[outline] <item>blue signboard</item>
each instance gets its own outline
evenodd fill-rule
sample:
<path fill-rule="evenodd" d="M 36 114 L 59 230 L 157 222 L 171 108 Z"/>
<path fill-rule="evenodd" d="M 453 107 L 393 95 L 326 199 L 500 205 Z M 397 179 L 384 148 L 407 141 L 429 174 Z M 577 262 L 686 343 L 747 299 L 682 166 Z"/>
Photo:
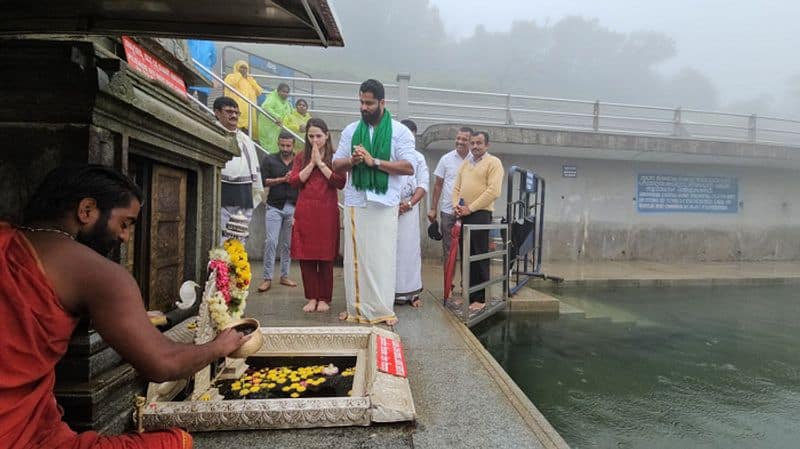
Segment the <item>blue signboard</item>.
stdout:
<path fill-rule="evenodd" d="M 718 213 L 738 213 L 738 182 L 736 178 L 712 176 L 693 176 L 646 174 L 639 174 L 637 182 L 637 208 L 639 212 L 695 212 Z"/>

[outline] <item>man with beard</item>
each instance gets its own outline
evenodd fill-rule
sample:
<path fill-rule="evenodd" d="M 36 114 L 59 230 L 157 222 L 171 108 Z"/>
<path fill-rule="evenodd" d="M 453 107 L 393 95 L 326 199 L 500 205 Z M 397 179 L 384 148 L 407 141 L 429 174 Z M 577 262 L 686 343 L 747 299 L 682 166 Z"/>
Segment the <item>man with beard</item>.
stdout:
<path fill-rule="evenodd" d="M 385 89 L 379 81 L 369 79 L 361 84 L 359 92 L 361 120 L 350 124 L 342 131 L 338 148 L 333 158 L 333 171 L 350 173 L 344 191 L 344 271 L 347 311 L 340 314 L 340 319 L 354 322 L 374 324 L 384 322 L 391 326 L 398 322 L 393 307 L 396 279 L 396 261 L 398 216 L 403 176 L 414 174 L 415 140 L 408 128 L 392 118 L 385 106 Z"/>
<path fill-rule="evenodd" d="M 291 261 L 290 254 L 292 228 L 295 206 L 299 191 L 288 183 L 292 169 L 294 157 L 294 137 L 289 133 L 283 130 L 277 138 L 278 154 L 267 155 L 261 163 L 264 187 L 269 188 L 265 213 L 266 233 L 264 256 L 263 281 L 258 288 L 258 292 L 265 292 L 270 289 L 272 283 L 276 252 L 276 247 L 279 251 L 281 276 L 280 284 L 295 288 L 298 284 L 289 278 L 289 273 Z"/>
<path fill-rule="evenodd" d="M 59 167 L 50 172 L 33 195 L 23 213 L 22 225 L 0 224 L 0 313 L 5 319 L 0 335 L 0 352 L 3 362 L 3 373 L 0 377 L 0 439 L 8 448 L 187 448 L 192 446 L 191 437 L 179 428 L 135 435 L 101 436 L 95 432 L 75 433 L 61 420 L 62 414 L 54 396 L 55 366 L 67 350 L 71 335 L 82 316 L 87 316 L 105 341 L 146 378 L 157 382 L 186 378 L 214 360 L 230 354 L 250 338 L 232 330 L 224 331 L 214 340 L 204 345 L 187 345 L 171 341 L 154 328 L 147 317 L 136 281 L 122 266 L 103 257 L 121 243 L 129 239 L 141 207 L 142 192 L 132 181 L 112 169 L 97 165 Z"/>

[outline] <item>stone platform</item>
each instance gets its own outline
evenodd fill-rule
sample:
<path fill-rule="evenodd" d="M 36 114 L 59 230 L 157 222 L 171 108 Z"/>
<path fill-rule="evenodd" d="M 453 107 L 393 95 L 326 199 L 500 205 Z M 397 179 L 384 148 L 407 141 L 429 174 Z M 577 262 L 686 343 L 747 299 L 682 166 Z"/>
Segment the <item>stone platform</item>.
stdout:
<path fill-rule="evenodd" d="M 447 311 L 436 298 L 441 298 L 441 268 L 434 265 L 424 267 L 424 306 L 418 310 L 406 305 L 395 306 L 400 321 L 394 330 L 402 337 L 417 414 L 416 423 L 374 425 L 370 427 L 327 428 L 319 429 L 207 432 L 194 433 L 195 447 L 199 449 L 249 449 L 254 447 L 357 448 L 567 448 L 566 444 L 534 406 L 485 350 L 469 330 Z M 261 265 L 253 263 L 253 290 L 248 300 L 247 315 L 259 319 L 263 326 L 353 326 L 337 319 L 338 312 L 344 310 L 343 281 L 339 267 L 334 272 L 334 298 L 330 312 L 306 314 L 301 309 L 305 303 L 302 286 L 290 288 L 275 282 L 267 293 L 257 293 L 256 288 L 261 278 Z M 300 283 L 299 267 L 294 264 L 290 276 Z"/>

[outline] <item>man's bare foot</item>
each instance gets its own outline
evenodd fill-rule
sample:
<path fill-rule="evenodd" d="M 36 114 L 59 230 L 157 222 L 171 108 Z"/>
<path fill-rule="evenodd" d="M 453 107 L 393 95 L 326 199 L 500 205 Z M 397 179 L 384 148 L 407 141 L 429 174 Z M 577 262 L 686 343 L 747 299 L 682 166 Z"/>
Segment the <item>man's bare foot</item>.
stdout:
<path fill-rule="evenodd" d="M 421 299 L 418 295 L 413 297 L 410 303 L 413 308 L 421 308 L 423 304 Z"/>
<path fill-rule="evenodd" d="M 339 320 L 344 321 L 346 321 L 349 317 L 348 312 L 344 311 L 345 312 L 341 312 L 338 316 Z"/>
<path fill-rule="evenodd" d="M 473 311 L 478 311 L 484 309 L 486 305 L 485 303 L 476 301 L 476 302 L 471 303 L 469 306 L 469 310 L 475 312 Z"/>
<path fill-rule="evenodd" d="M 259 285 L 258 290 L 260 292 L 265 292 L 271 288 L 271 280 L 266 280 L 266 279 Z"/>
<path fill-rule="evenodd" d="M 463 303 L 463 301 L 459 298 L 450 296 L 452 297 L 448 298 L 448 302 L 452 304 L 457 306 L 461 306 Z"/>
<path fill-rule="evenodd" d="M 312 300 L 308 300 L 307 304 L 301 309 L 305 312 L 313 312 L 317 308 L 318 302 L 317 300 L 313 299 Z"/>
<path fill-rule="evenodd" d="M 321 300 L 317 302 L 316 311 L 319 312 L 327 312 L 331 309 L 327 302 Z"/>
<path fill-rule="evenodd" d="M 396 317 L 394 318 L 388 319 L 385 321 L 386 325 L 391 326 L 395 326 L 398 322 L 399 321 Z"/>

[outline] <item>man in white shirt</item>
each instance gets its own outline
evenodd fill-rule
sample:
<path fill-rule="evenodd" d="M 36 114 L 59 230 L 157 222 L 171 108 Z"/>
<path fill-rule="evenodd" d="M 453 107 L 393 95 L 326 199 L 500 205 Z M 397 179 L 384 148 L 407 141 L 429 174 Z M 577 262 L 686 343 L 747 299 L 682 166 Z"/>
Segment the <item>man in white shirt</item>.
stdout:
<path fill-rule="evenodd" d="M 360 107 L 362 119 L 347 126 L 342 132 L 338 148 L 333 158 L 334 171 L 349 173 L 344 192 L 344 271 L 347 311 L 339 315 L 342 320 L 373 324 L 384 322 L 390 326 L 398 323 L 393 308 L 395 289 L 398 214 L 403 176 L 413 174 L 415 143 L 413 135 L 385 109 L 385 91 L 381 82 L 371 79 L 361 83 L 359 93 Z"/>
<path fill-rule="evenodd" d="M 463 162 L 469 158 L 470 152 L 470 140 L 473 130 L 468 127 L 462 127 L 457 131 L 455 142 L 455 149 L 442 156 L 438 163 L 434 172 L 435 178 L 430 209 L 427 215 L 431 223 L 437 222 L 437 211 L 441 204 L 440 217 L 443 251 L 443 260 L 447 259 L 450 251 L 451 237 L 451 230 L 457 219 L 451 200 L 454 183 L 460 167 Z"/>

